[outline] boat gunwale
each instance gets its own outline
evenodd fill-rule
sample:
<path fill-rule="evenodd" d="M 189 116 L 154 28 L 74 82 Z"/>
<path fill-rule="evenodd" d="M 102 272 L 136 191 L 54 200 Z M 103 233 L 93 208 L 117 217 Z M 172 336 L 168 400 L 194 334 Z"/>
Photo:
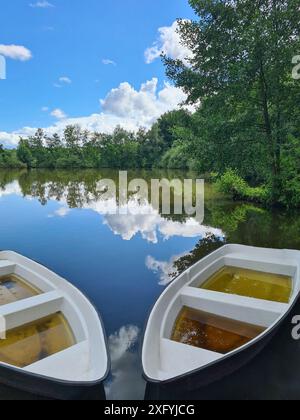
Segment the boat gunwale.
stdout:
<path fill-rule="evenodd" d="M 180 278 L 189 273 L 191 269 L 202 262 L 203 263 L 215 254 L 220 253 L 220 258 L 226 257 L 226 250 L 234 247 L 238 247 L 256 249 L 270 250 L 270 248 L 258 248 L 251 246 L 236 244 L 228 244 L 214 251 L 198 261 L 182 273 L 169 284 L 161 295 L 152 306 L 145 324 L 142 341 L 142 354 L 143 376 L 146 381 L 150 384 L 157 385 L 164 385 L 173 384 L 187 378 L 201 373 L 208 369 L 218 365 L 247 351 L 269 337 L 272 337 L 273 334 L 288 317 L 293 310 L 300 298 L 300 287 L 297 293 L 291 294 L 291 299 L 287 310 L 264 332 L 252 340 L 241 347 L 225 355 L 220 355 L 220 358 L 205 365 L 168 379 L 154 379 L 147 375 L 144 364 L 144 347 L 147 331 L 151 321 L 151 316 L 153 315 L 161 300 L 168 291 Z M 176 295 L 188 284 L 184 284 L 173 296 L 172 299 L 175 299 Z M 216 262 L 214 259 L 208 266 L 203 268 L 200 273 Z M 279 249 L 280 252 L 289 251 L 296 252 L 294 250 Z M 300 268 L 298 265 L 298 278 L 300 275 Z M 225 255 L 221 255 L 221 250 L 225 251 Z M 186 283 L 193 282 L 192 278 Z M 171 303 L 167 309 L 169 311 L 171 307 Z M 296 251 L 300 256 L 300 251 Z"/>
<path fill-rule="evenodd" d="M 99 311 L 92 300 L 83 292 L 67 280 L 57 274 L 48 267 L 33 259 L 19 254 L 14 251 L 6 250 L 0 250 L 0 262 L 1 260 L 1 254 L 4 253 L 14 254 L 16 256 L 33 263 L 35 265 L 47 271 L 53 275 L 53 274 L 61 281 L 68 283 L 69 286 L 76 290 L 80 297 L 87 301 L 92 309 L 94 309 L 100 323 L 102 329 L 102 333 L 106 350 L 107 364 L 106 371 L 103 377 L 96 380 L 87 381 L 74 381 L 61 379 L 27 371 L 22 368 L 17 367 L 12 365 L 6 364 L 0 361 L 0 367 L 11 371 L 26 377 L 48 381 L 54 384 L 62 385 L 68 387 L 84 387 L 88 388 L 94 386 L 99 385 L 105 381 L 108 377 L 111 369 L 111 360 L 110 355 L 108 351 L 108 339 L 104 325 L 102 317 Z M 62 352 L 56 353 L 58 354 Z"/>

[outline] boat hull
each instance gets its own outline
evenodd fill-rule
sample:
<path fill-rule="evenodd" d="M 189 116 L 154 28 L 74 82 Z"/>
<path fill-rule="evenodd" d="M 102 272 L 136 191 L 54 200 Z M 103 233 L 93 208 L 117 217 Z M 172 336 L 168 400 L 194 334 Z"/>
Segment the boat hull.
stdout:
<path fill-rule="evenodd" d="M 89 384 L 58 381 L 36 375 L 28 374 L 0 364 L 0 383 L 4 385 L 34 396 L 43 397 L 47 399 L 62 400 L 106 400 L 105 391 L 103 382 L 93 383 Z"/>
<path fill-rule="evenodd" d="M 147 382 L 145 400 L 155 400 L 172 399 L 174 395 L 182 395 L 183 399 L 188 399 L 188 395 L 195 391 L 208 386 L 223 379 L 244 367 L 260 354 L 273 338 L 276 334 L 280 327 L 278 327 L 258 342 L 243 351 L 229 357 L 212 365 L 177 378 L 168 381 L 160 382 L 151 380 L 144 375 Z"/>

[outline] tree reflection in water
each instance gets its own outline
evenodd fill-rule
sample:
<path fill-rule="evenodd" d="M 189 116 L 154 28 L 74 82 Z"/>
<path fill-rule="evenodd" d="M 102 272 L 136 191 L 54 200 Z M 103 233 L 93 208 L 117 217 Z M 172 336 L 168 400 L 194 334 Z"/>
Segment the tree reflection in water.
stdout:
<path fill-rule="evenodd" d="M 300 218 L 298 212 L 290 213 L 286 211 L 265 209 L 254 205 L 231 201 L 216 191 L 212 185 L 206 182 L 205 191 L 205 215 L 204 226 L 208 227 L 207 231 L 197 232 L 208 236 L 201 241 L 197 245 L 191 256 L 186 256 L 195 262 L 198 254 L 200 259 L 203 256 L 217 245 L 220 239 L 222 244 L 225 237 L 219 238 L 222 234 L 226 237 L 226 241 L 230 243 L 240 243 L 248 245 L 283 248 L 300 248 Z M 62 203 L 70 209 L 85 208 L 102 202 L 102 194 L 97 188 L 97 183 L 102 179 L 113 179 L 118 187 L 118 171 L 108 169 L 99 171 L 90 170 L 76 171 L 0 171 L 0 195 L 2 190 L 4 194 L 10 184 L 14 184 L 23 196 L 37 199 L 44 206 L 52 200 Z M 197 178 L 194 173 L 185 173 L 181 171 L 129 171 L 128 176 L 129 180 L 135 178 L 141 178 L 150 183 L 152 178 L 183 179 L 190 177 Z M 165 215 L 158 213 L 164 220 L 184 224 L 190 218 L 186 215 Z"/>

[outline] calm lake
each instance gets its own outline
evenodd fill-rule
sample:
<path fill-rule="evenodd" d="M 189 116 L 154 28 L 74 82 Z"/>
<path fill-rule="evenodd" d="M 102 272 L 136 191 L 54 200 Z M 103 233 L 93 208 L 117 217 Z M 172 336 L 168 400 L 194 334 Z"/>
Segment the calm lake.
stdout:
<path fill-rule="evenodd" d="M 45 265 L 74 284 L 88 296 L 102 314 L 109 343 L 112 362 L 112 373 L 106 384 L 107 399 L 144 399 L 146 386 L 142 376 L 140 350 L 143 330 L 150 310 L 156 300 L 177 273 L 225 242 L 267 247 L 300 249 L 300 213 L 272 212 L 256 206 L 243 203 L 232 202 L 216 192 L 210 184 L 206 182 L 205 219 L 202 225 L 188 216 L 165 216 L 154 210 L 147 215 L 110 215 L 105 212 L 106 206 L 96 187 L 97 182 L 102 178 L 118 179 L 118 171 L 66 171 L 0 172 L 0 249 L 16 251 Z M 293 314 L 300 314 L 299 304 L 280 332 L 261 355 L 237 373 L 205 389 L 200 390 L 193 395 L 184 395 L 184 389 L 180 396 L 170 395 L 164 398 L 227 399 L 254 399 L 259 398 L 300 399 L 300 343 L 291 339 L 292 326 L 291 321 Z M 186 173 L 155 171 L 151 172 L 131 171 L 128 178 L 183 178 L 192 176 Z M 0 399 L 35 398 L 1 386 Z"/>

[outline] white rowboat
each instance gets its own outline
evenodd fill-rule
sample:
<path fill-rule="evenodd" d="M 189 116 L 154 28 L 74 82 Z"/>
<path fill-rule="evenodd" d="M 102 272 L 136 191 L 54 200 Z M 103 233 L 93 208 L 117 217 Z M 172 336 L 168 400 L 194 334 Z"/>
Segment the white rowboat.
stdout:
<path fill-rule="evenodd" d="M 164 387 L 179 386 L 183 389 L 190 390 L 207 385 L 237 370 L 248 362 L 263 349 L 289 314 L 299 298 L 300 286 L 300 251 L 266 249 L 235 245 L 226 245 L 205 258 L 179 276 L 164 292 L 155 305 L 150 315 L 145 333 L 142 353 L 144 375 L 150 385 L 158 385 Z M 225 354 L 220 353 L 174 340 L 174 326 L 184 308 L 189 308 L 193 311 L 198 311 L 243 325 L 257 326 L 260 332 L 246 343 Z M 262 274 L 286 277 L 290 279 L 291 291 L 287 302 L 274 301 L 217 291 L 201 288 L 208 280 L 226 267 L 254 271 Z M 192 331 L 187 331 L 187 335 Z"/>
<path fill-rule="evenodd" d="M 4 384 L 36 394 L 52 398 L 67 399 L 88 398 L 89 393 L 100 400 L 105 398 L 103 383 L 109 371 L 109 361 L 105 334 L 101 320 L 96 310 L 88 300 L 81 292 L 68 282 L 41 265 L 15 253 L 7 251 L 0 253 L 0 316 L 3 330 L 3 322 L 6 329 L 6 339 L 0 341 L 0 382 Z"/>

